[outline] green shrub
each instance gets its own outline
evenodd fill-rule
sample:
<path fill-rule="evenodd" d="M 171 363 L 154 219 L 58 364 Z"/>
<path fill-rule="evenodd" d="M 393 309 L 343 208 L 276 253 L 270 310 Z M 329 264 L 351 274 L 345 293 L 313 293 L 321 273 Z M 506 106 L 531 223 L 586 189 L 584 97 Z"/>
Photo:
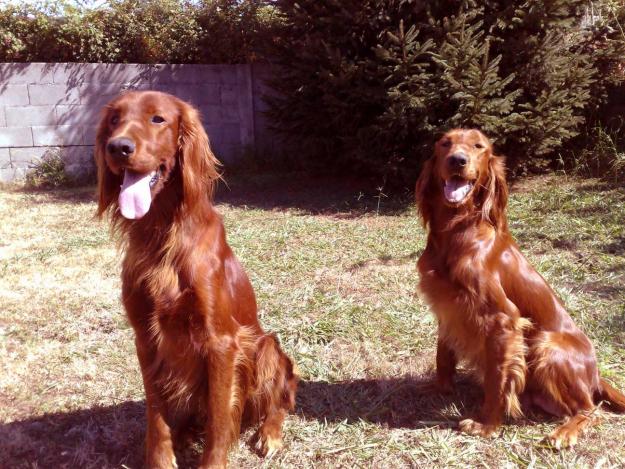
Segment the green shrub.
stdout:
<path fill-rule="evenodd" d="M 268 101 L 275 128 L 295 140 L 309 160 L 320 166 L 379 174 L 392 181 L 414 180 L 420 161 L 429 155 L 433 139 L 443 130 L 458 126 L 479 127 L 495 140 L 499 150 L 508 156 L 509 165 L 519 171 L 556 161 L 564 144 L 578 134 L 589 113 L 604 101 L 608 86 L 616 86 L 623 78 L 614 73 L 610 84 L 601 75 L 622 58 L 624 40 L 611 33 L 609 38 L 601 29 L 580 26 L 587 0 L 434 1 L 402 0 L 277 0 L 275 4 L 284 17 L 273 52 L 284 73 L 272 83 L 279 94 Z M 597 53 L 601 40 L 610 44 Z"/>
<path fill-rule="evenodd" d="M 34 188 L 52 188 L 63 187 L 72 185 L 75 182 L 69 177 L 65 171 L 65 163 L 59 150 L 50 150 L 44 154 L 41 158 L 34 163 L 26 175 L 26 186 Z"/>

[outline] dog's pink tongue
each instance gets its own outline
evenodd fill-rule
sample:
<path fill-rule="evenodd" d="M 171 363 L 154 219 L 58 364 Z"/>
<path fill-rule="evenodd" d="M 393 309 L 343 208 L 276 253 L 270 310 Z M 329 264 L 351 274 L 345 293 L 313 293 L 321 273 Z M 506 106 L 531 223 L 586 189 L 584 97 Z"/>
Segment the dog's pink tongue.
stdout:
<path fill-rule="evenodd" d="M 118 199 L 121 213 L 126 219 L 138 219 L 144 216 L 149 210 L 151 202 L 150 181 L 152 176 L 150 173 L 146 174 L 139 174 L 126 170 Z"/>
<path fill-rule="evenodd" d="M 455 203 L 461 202 L 466 196 L 471 189 L 471 185 L 468 181 L 454 178 L 453 178 L 445 182 L 444 190 L 445 196 L 448 201 Z"/>

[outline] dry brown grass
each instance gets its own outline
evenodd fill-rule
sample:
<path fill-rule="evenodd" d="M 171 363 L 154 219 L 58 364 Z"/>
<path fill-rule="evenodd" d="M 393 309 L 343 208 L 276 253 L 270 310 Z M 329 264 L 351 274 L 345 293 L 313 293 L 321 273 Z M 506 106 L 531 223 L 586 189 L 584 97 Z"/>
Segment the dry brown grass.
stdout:
<path fill-rule="evenodd" d="M 234 192 L 222 195 L 219 209 L 224 215 L 231 245 L 249 272 L 258 295 L 263 324 L 278 333 L 287 351 L 298 361 L 303 377 L 295 413 L 286 421 L 285 449 L 271 460 L 262 460 L 249 449 L 247 433 L 230 456 L 231 467 L 485 467 L 617 467 L 625 464 L 625 416 L 605 414 L 601 425 L 590 431 L 575 450 L 554 451 L 540 441 L 556 423 L 520 421 L 505 427 L 500 436 L 492 441 L 461 435 L 454 428 L 459 417 L 478 408 L 480 391 L 464 373 L 455 396 L 438 396 L 430 386 L 435 340 L 435 321 L 415 293 L 415 262 L 424 244 L 424 233 L 412 209 L 399 209 L 384 199 L 380 210 L 375 198 L 363 197 L 359 187 L 297 182 L 286 188 L 284 197 L 271 179 L 255 183 L 231 184 Z M 119 302 L 119 255 L 104 223 L 93 221 L 92 188 L 31 193 L 7 188 L 0 192 L 0 467 L 140 467 L 143 432 L 143 392 L 131 335 Z M 596 344 L 603 373 L 625 389 L 625 191 L 589 181 L 537 177 L 517 186 L 511 199 L 511 226 L 524 251 L 564 299 L 573 315 Z M 180 455 L 182 465 L 194 466 L 198 443 Z"/>

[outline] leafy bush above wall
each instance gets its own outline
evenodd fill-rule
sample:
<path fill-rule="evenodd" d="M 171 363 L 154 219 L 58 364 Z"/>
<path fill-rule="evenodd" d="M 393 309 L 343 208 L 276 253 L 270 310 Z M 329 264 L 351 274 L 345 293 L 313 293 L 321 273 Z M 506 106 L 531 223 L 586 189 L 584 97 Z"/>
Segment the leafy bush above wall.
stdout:
<path fill-rule="evenodd" d="M 46 1 L 33 4 L 10 4 L 0 7 L 0 62 L 109 62 L 132 63 L 243 63 L 255 60 L 261 41 L 268 37 L 276 17 L 273 8 L 262 1 L 246 0 L 209 0 L 199 1 L 177 0 L 112 0 L 97 8 L 76 8 L 76 2 L 60 1 Z"/>

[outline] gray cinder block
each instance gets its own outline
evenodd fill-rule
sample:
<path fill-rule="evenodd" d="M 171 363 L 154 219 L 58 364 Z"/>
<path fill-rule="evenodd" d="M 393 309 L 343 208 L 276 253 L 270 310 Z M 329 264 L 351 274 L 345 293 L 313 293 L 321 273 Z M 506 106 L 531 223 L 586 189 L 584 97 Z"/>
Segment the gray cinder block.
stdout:
<path fill-rule="evenodd" d="M 11 148 L 10 153 L 11 163 L 15 164 L 20 163 L 30 163 L 37 160 L 42 158 L 47 152 L 52 150 L 55 148 L 47 147 L 25 147 L 23 148 Z"/>
<path fill-rule="evenodd" d="M 34 84 L 53 83 L 54 70 L 59 66 L 55 63 L 0 63 L 0 82 L 8 84 Z"/>
<path fill-rule="evenodd" d="M 0 129 L 0 147 L 25 147 L 33 145 L 33 139 L 32 132 L 30 127 L 5 127 Z"/>
<path fill-rule="evenodd" d="M 10 167 L 10 149 L 8 148 L 0 148 L 0 169 L 2 169 Z"/>
<path fill-rule="evenodd" d="M 29 103 L 28 85 L 24 84 L 0 84 L 0 105 L 7 105 L 11 106 L 24 105 L 28 105 Z"/>
<path fill-rule="evenodd" d="M 65 85 L 66 84 L 29 84 L 28 87 L 28 91 L 30 98 L 30 104 L 35 105 L 46 105 L 69 104 L 78 104 L 80 100 L 79 88 Z"/>
<path fill-rule="evenodd" d="M 77 145 L 82 145 L 84 129 L 80 126 L 68 125 L 58 125 L 56 126 L 32 126 L 32 132 L 33 142 L 34 146 L 54 146 Z"/>
<path fill-rule="evenodd" d="M 54 106 L 20 106 L 16 107 L 10 106 L 5 107 L 6 123 L 6 127 L 20 127 L 36 125 L 54 125 L 56 121 Z"/>

